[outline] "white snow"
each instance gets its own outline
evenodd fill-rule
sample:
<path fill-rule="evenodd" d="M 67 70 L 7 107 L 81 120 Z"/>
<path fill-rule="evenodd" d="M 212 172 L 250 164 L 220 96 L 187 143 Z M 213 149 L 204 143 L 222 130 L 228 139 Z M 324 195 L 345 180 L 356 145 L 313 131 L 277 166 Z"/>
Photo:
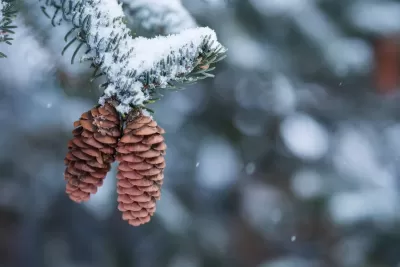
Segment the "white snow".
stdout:
<path fill-rule="evenodd" d="M 148 111 L 145 109 L 143 109 L 142 112 L 143 115 L 148 117 L 153 118 L 152 114 Z"/>
<path fill-rule="evenodd" d="M 167 1 L 163 0 L 123 0 L 127 7 L 124 10 L 130 23 L 135 24 L 138 22 L 144 28 L 149 31 L 157 33 L 161 31 L 166 34 L 178 33 L 185 29 L 196 27 L 196 23 L 188 11 L 185 9 L 180 0 L 171 0 Z M 134 13 L 134 17 L 130 15 Z"/>
<path fill-rule="evenodd" d="M 324 156 L 328 150 L 329 146 L 329 134 L 319 123 L 309 116 L 307 114 L 297 113 L 286 118 L 280 126 L 280 130 L 283 141 L 287 148 L 297 157 L 307 160 L 317 160 Z"/>
<path fill-rule="evenodd" d="M 137 76 L 156 67 L 156 64 L 162 60 L 167 58 L 168 55 L 179 54 L 180 49 L 186 50 L 187 48 L 189 57 L 187 60 L 194 60 L 200 46 L 204 40 L 205 37 L 210 36 L 216 41 L 216 35 L 214 31 L 207 27 L 202 28 L 188 29 L 179 34 L 170 35 L 165 37 L 164 36 L 160 36 L 150 39 L 139 37 L 131 40 L 125 48 L 128 49 L 133 48 L 133 55 L 134 60 L 130 60 L 128 67 L 129 69 L 133 69 L 137 71 Z M 177 65 L 175 71 L 171 76 L 181 73 L 188 73 L 184 66 Z M 212 48 L 217 48 L 217 44 L 216 42 Z M 120 69 L 117 66 L 115 72 Z M 173 77 L 168 77 L 167 79 Z"/>
<path fill-rule="evenodd" d="M 220 47 L 215 32 L 207 27 L 188 29 L 178 34 L 166 36 L 160 36 L 150 39 L 140 37 L 133 39 L 130 35 L 130 31 L 121 19 L 124 15 L 121 4 L 116 1 L 97 0 L 93 2 L 86 2 L 81 12 L 83 18 L 91 16 L 91 27 L 87 27 L 88 32 L 87 45 L 93 49 L 83 60 L 93 57 L 95 63 L 102 63 L 101 68 L 106 74 L 109 84 L 105 91 L 105 95 L 100 99 L 100 103 L 104 103 L 105 99 L 114 96 L 121 102 L 117 109 L 124 113 L 130 110 L 129 104 L 140 105 L 150 96 L 143 90 L 143 84 L 138 80 L 142 75 L 151 71 L 152 79 L 157 83 L 157 87 L 165 87 L 170 80 L 181 80 L 183 76 L 191 71 L 197 62 L 200 51 L 205 39 L 209 38 L 212 43 L 210 49 L 216 49 Z M 164 68 L 159 64 L 164 60 L 166 64 Z M 121 40 L 115 44 L 112 40 Z M 171 62 L 167 63 L 168 56 Z"/>

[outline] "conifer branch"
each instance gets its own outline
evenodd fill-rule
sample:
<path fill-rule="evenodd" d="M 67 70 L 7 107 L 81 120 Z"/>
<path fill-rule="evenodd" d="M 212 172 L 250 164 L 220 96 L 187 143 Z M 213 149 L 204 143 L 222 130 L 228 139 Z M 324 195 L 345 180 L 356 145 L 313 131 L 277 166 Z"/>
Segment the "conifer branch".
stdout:
<path fill-rule="evenodd" d="M 15 32 L 12 30 L 18 26 L 13 25 L 13 20 L 16 16 L 15 0 L 0 0 L 0 44 L 3 43 L 9 44 L 10 46 L 13 39 L 9 36 Z M 6 58 L 7 56 L 3 53 L 0 50 L 0 58 Z"/>
<path fill-rule="evenodd" d="M 87 60 L 91 62 L 91 66 L 95 68 L 94 77 L 105 76 L 106 81 L 103 85 L 104 94 L 99 101 L 101 105 L 108 98 L 114 98 L 119 104 L 116 108 L 122 113 L 127 113 L 134 107 L 143 106 L 155 100 L 159 95 L 160 89 L 167 88 L 172 88 L 178 83 L 190 83 L 203 78 L 212 77 L 209 72 L 214 68 L 209 67 L 223 58 L 226 50 L 217 40 L 215 32 L 208 28 L 198 28 L 186 30 L 179 34 L 149 39 L 141 37 L 133 39 L 130 31 L 125 24 L 123 11 L 121 5 L 115 0 L 45 0 L 45 6 L 55 8 L 54 14 L 49 14 L 46 8 L 42 9 L 51 17 L 53 25 L 57 25 L 63 20 L 70 22 L 73 26 L 65 38 L 68 43 L 65 50 L 75 42 L 79 44 L 70 62 L 74 62 L 75 57 L 80 49 L 85 49 L 85 54 L 80 60 Z"/>
<path fill-rule="evenodd" d="M 181 3 L 181 0 L 122 0 L 123 5 L 123 9 L 127 17 L 128 25 L 136 31 L 140 31 L 145 34 L 153 36 L 158 34 L 163 35 L 178 33 L 185 29 L 197 27 L 197 25 L 194 19 Z"/>

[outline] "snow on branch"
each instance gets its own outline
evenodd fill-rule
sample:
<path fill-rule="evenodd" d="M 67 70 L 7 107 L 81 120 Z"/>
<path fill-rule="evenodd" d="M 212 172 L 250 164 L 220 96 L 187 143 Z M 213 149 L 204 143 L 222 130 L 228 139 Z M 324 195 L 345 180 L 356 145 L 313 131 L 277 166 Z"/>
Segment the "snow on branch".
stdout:
<path fill-rule="evenodd" d="M 65 39 L 69 41 L 64 51 L 75 42 L 80 42 L 72 57 L 72 62 L 83 45 L 87 49 L 81 60 L 88 60 L 92 62 L 92 67 L 95 68 L 94 77 L 104 75 L 107 81 L 102 85 L 104 89 L 104 94 L 100 99 L 100 105 L 107 99 L 111 98 L 119 102 L 118 109 L 121 113 L 127 113 L 133 107 L 143 106 L 149 102 L 154 101 L 160 89 L 173 87 L 176 82 L 186 83 L 213 76 L 208 72 L 214 69 L 210 66 L 225 57 L 226 50 L 217 40 L 215 32 L 208 28 L 198 28 L 186 30 L 178 34 L 148 39 L 141 37 L 133 39 L 124 21 L 124 15 L 121 5 L 115 0 L 46 0 L 46 5 L 56 8 L 51 20 L 54 25 L 63 20 L 72 22 L 73 28 L 67 34 Z"/>
<path fill-rule="evenodd" d="M 135 29 L 142 29 L 150 34 L 159 34 L 164 35 L 178 33 L 185 29 L 197 27 L 197 25 L 194 19 L 181 3 L 181 0 L 122 0 L 123 4 L 123 8 L 130 26 Z"/>
<path fill-rule="evenodd" d="M 10 37 L 10 34 L 14 34 L 14 31 L 12 29 L 16 28 L 16 26 L 12 24 L 16 14 L 17 13 L 15 9 L 15 0 L 0 0 L 0 44 L 4 42 L 5 43 L 9 45 L 11 45 L 11 41 L 14 39 Z M 0 52 L 0 58 L 5 58 L 6 56 L 4 53 Z"/>

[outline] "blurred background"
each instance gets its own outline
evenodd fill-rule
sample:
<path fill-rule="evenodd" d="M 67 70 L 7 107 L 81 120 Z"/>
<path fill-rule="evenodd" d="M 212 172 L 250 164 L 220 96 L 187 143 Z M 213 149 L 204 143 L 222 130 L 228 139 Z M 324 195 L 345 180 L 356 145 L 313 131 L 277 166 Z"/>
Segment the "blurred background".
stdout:
<path fill-rule="evenodd" d="M 400 267 L 400 184 L 400 0 L 183 0 L 182 5 L 169 8 L 166 1 L 151 0 L 146 9 L 135 9 L 134 3 L 146 0 L 125 0 L 125 9 L 133 31 L 141 35 L 167 34 L 179 30 L 180 24 L 208 26 L 216 31 L 220 42 L 228 48 L 228 57 L 217 65 L 215 79 L 206 79 L 179 92 L 169 93 L 152 107 L 157 121 L 167 132 L 167 166 L 161 201 L 157 205 L 157 212 L 149 224 L 134 229 L 123 221 L 117 207 L 115 187 L 115 165 L 98 193 L 86 204 L 75 204 L 66 197 L 63 175 L 67 141 L 72 137 L 73 121 L 96 104 L 99 94 L 98 83 L 89 83 L 91 72 L 87 64 L 70 63 L 73 49 L 61 56 L 67 24 L 53 28 L 35 0 L 19 0 L 20 13 L 15 22 L 18 26 L 12 46 L 0 44 L 0 50 L 9 56 L 0 62 L 0 267 L 14 267 L 243 267 Z"/>

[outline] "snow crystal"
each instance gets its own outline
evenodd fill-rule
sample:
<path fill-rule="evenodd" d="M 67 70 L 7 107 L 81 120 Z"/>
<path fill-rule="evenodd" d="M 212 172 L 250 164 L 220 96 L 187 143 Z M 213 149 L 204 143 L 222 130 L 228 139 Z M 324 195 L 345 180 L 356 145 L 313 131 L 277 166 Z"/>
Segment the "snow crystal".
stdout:
<path fill-rule="evenodd" d="M 317 160 L 325 155 L 329 147 L 329 137 L 328 133 L 319 123 L 309 116 L 305 114 L 298 113 L 285 119 L 279 128 L 285 145 L 295 156 L 307 160 Z"/>
<path fill-rule="evenodd" d="M 132 24 L 136 24 L 139 20 L 139 24 L 145 29 L 152 32 L 161 32 L 164 34 L 178 33 L 185 29 L 196 27 L 196 23 L 190 14 L 183 6 L 179 0 L 171 0 L 167 1 L 163 0 L 138 0 L 134 1 L 128 0 L 123 0 L 124 4 L 128 7 L 123 9 L 126 10 L 128 20 Z"/>
<path fill-rule="evenodd" d="M 293 242 L 296 240 L 296 236 L 292 236 L 291 239 L 292 243 Z"/>

